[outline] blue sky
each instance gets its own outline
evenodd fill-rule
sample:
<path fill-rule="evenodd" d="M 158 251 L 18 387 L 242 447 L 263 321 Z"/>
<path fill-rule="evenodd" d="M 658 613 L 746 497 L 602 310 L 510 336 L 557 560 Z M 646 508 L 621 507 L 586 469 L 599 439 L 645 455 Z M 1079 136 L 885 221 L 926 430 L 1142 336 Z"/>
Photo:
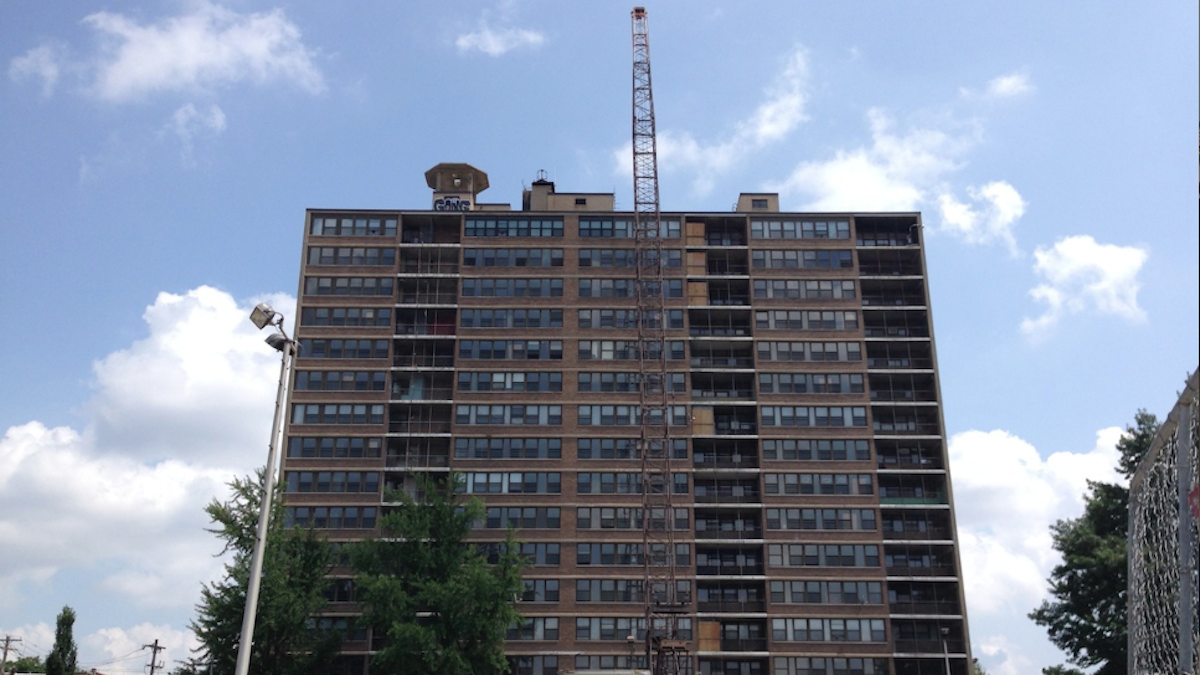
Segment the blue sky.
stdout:
<path fill-rule="evenodd" d="M 531 1 L 342 4 L 244 1 L 51 2 L 0 0 L 0 313 L 8 317 L 0 334 L 0 551 L 0 632 L 24 636 L 30 654 L 49 649 L 54 616 L 64 603 L 76 607 L 82 661 L 106 672 L 140 672 L 147 659 L 140 646 L 160 638 L 180 660 L 199 584 L 217 572 L 216 542 L 203 531 L 202 505 L 264 458 L 277 362 L 244 317 L 258 299 L 289 307 L 296 290 L 304 208 L 423 208 L 430 203 L 422 172 L 441 161 L 467 161 L 490 174 L 484 201 L 519 204 L 520 190 L 544 169 L 563 191 L 616 192 L 618 208 L 630 208 L 630 5 Z M 729 210 L 741 191 L 778 191 L 785 210 L 921 210 L 926 226 L 931 287 L 975 653 L 995 675 L 1033 672 L 1063 659 L 1024 615 L 1039 602 L 1052 564 L 1047 524 L 1079 513 L 1085 478 L 1114 479 L 1116 435 L 1140 407 L 1164 415 L 1197 359 L 1198 16 L 1196 3 L 1151 2 L 1100 7 L 1078 3 L 748 3 L 671 1 L 648 5 L 664 210 Z"/>

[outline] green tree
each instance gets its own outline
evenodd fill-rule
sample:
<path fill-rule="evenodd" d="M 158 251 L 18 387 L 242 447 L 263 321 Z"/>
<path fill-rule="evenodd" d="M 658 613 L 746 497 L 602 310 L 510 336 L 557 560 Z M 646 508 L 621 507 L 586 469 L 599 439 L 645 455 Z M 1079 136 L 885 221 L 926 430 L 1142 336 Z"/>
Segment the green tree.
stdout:
<path fill-rule="evenodd" d="M 68 606 L 64 606 L 56 619 L 55 642 L 46 660 L 46 674 L 51 675 L 74 675 L 76 671 L 77 647 L 73 638 L 73 627 L 76 617 L 74 610 Z"/>
<path fill-rule="evenodd" d="M 2 672 L 11 673 L 46 673 L 46 668 L 40 656 L 23 656 L 13 661 L 5 662 Z"/>
<path fill-rule="evenodd" d="M 382 672 L 416 675 L 479 675 L 505 672 L 504 641 L 506 630 L 522 620 L 513 603 L 523 589 L 521 574 L 523 563 L 511 531 L 497 561 L 491 565 L 479 548 L 466 542 L 473 524 L 481 519 L 485 511 L 478 499 L 458 500 L 449 486 L 458 485 L 459 476 L 452 474 L 442 484 L 422 477 L 417 498 L 401 492 L 392 497 L 400 504 L 381 518 L 382 538 L 360 542 L 350 552 L 356 573 L 358 599 L 364 608 L 363 622 L 385 639 L 371 663 Z"/>
<path fill-rule="evenodd" d="M 1061 554 L 1063 561 L 1053 569 L 1049 580 L 1051 599 L 1045 601 L 1028 616 L 1038 624 L 1047 628 L 1050 640 L 1068 654 L 1070 662 L 1083 668 L 1096 667 L 1094 675 L 1124 675 L 1127 669 L 1126 621 L 1128 488 L 1123 485 L 1089 481 L 1083 516 L 1057 521 L 1051 528 L 1054 548 Z M 1117 445 L 1120 455 L 1117 468 L 1128 480 L 1149 449 L 1159 425 L 1154 415 L 1140 409 Z M 1071 675 L 1081 671 L 1061 666 L 1042 670 L 1047 675 Z"/>
<path fill-rule="evenodd" d="M 329 669 L 341 640 L 335 632 L 315 630 L 312 617 L 325 606 L 332 555 L 331 545 L 311 529 L 285 527 L 281 502 L 276 491 L 264 557 L 249 672 L 261 675 L 297 675 Z M 202 587 L 196 618 L 190 625 L 200 644 L 195 657 L 180 666 L 175 672 L 232 673 L 235 668 L 254 542 L 256 538 L 264 474 L 260 469 L 255 479 L 248 477 L 231 480 L 232 497 L 224 503 L 215 499 L 204 508 L 214 526 L 209 530 L 224 542 L 221 554 L 231 554 L 231 560 L 225 565 L 225 577 Z"/>

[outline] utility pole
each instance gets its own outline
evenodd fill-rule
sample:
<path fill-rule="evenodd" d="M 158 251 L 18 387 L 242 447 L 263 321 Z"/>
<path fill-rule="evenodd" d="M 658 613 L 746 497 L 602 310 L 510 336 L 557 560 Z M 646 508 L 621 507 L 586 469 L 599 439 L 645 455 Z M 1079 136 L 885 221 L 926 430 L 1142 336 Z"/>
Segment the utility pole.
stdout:
<path fill-rule="evenodd" d="M 0 660 L 0 675 L 5 675 L 7 671 L 6 670 L 7 658 L 11 643 L 17 642 L 21 642 L 22 638 L 5 635 L 4 639 L 3 656 Z"/>
<path fill-rule="evenodd" d="M 158 652 L 165 650 L 165 647 L 159 645 L 157 638 L 152 645 L 144 645 L 143 648 L 150 649 L 152 650 L 151 659 L 149 666 L 149 675 L 155 675 L 156 669 L 165 665 L 157 661 L 157 656 Z"/>

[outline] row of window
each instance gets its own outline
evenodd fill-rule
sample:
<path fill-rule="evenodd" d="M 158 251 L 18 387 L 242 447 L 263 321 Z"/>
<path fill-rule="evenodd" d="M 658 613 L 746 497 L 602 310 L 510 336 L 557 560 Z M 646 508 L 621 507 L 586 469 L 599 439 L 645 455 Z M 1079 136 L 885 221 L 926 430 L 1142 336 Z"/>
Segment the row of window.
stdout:
<path fill-rule="evenodd" d="M 638 328 L 639 313 L 638 309 L 580 309 L 578 313 L 578 327 L 582 329 L 596 328 L 603 329 L 634 329 Z M 663 328 L 663 312 L 658 310 L 650 310 L 642 318 L 642 325 L 646 328 Z M 666 310 L 666 328 L 675 329 L 684 327 L 684 310 L 675 310 Z"/>
<path fill-rule="evenodd" d="M 839 619 L 785 618 L 771 620 L 771 638 L 777 642 L 870 642 L 881 643 L 886 641 L 885 621 L 881 619 Z"/>
<path fill-rule="evenodd" d="M 294 389 L 298 391 L 382 391 L 386 390 L 387 373 L 383 371 L 314 371 L 302 370 L 296 372 Z"/>
<path fill-rule="evenodd" d="M 460 326 L 464 328 L 561 328 L 563 324 L 563 309 L 464 309 L 459 312 Z"/>
<path fill-rule="evenodd" d="M 641 296 L 651 298 L 660 297 L 662 293 L 657 281 L 639 281 L 635 279 L 587 278 L 589 279 L 578 279 L 578 297 L 583 298 L 631 298 L 638 297 L 639 283 L 643 289 Z M 666 288 L 666 298 L 683 298 L 683 281 L 679 279 L 665 280 Z"/>
<path fill-rule="evenodd" d="M 383 424 L 385 420 L 385 406 L 380 404 L 293 404 L 291 419 L 291 424 L 331 424 L 350 425 Z"/>
<path fill-rule="evenodd" d="M 382 439 L 377 437 L 289 437 L 287 453 L 289 458 L 380 458 L 383 443 Z"/>
<path fill-rule="evenodd" d="M 382 339 L 373 340 L 369 339 L 300 339 L 300 353 L 309 358 L 350 359 L 387 359 L 389 351 L 389 341 Z"/>
<path fill-rule="evenodd" d="M 685 341 L 668 341 L 661 344 L 653 342 L 644 343 L 634 340 L 579 340 L 578 345 L 577 359 L 582 360 L 638 360 L 643 353 L 647 360 L 657 360 L 661 359 L 660 349 L 666 347 L 666 360 L 683 360 L 685 356 Z"/>
<path fill-rule="evenodd" d="M 328 236 L 377 236 L 394 237 L 397 232 L 397 218 L 366 218 L 312 217 L 310 221 L 309 233 L 313 235 Z"/>
<path fill-rule="evenodd" d="M 781 310 L 755 311 L 755 329 L 804 330 L 853 330 L 858 328 L 858 314 L 854 311 Z"/>
<path fill-rule="evenodd" d="M 392 323 L 392 310 L 388 308 L 309 307 L 302 310 L 300 322 L 302 326 L 322 327 L 326 326 L 375 327 L 390 327 Z"/>
<path fill-rule="evenodd" d="M 461 425 L 562 425 L 562 405 L 529 405 L 515 404 L 513 405 L 456 405 L 455 423 Z"/>
<path fill-rule="evenodd" d="M 454 457 L 462 459 L 556 459 L 561 458 L 562 438 L 503 438 L 477 437 L 471 438 L 457 437 L 454 446 Z"/>
<path fill-rule="evenodd" d="M 378 507 L 330 506 L 317 506 L 313 507 L 297 506 L 285 508 L 285 527 L 309 527 L 317 529 L 371 529 L 376 526 L 378 515 Z"/>
<path fill-rule="evenodd" d="M 580 372 L 577 379 L 577 391 L 582 393 L 587 392 L 604 392 L 635 393 L 640 391 L 641 374 L 636 372 Z M 686 392 L 686 373 L 666 373 L 664 375 L 666 390 L 674 392 Z"/>
<path fill-rule="evenodd" d="M 532 507 L 511 506 L 507 507 L 491 507 L 486 510 L 483 526 L 488 529 L 507 529 L 511 528 L 532 529 L 559 529 L 561 524 L 561 512 L 559 508 L 551 507 Z"/>
<path fill-rule="evenodd" d="M 877 581 L 771 581 L 769 585 L 769 595 L 771 603 L 798 604 L 842 604 L 859 605 L 864 604 L 879 605 L 883 604 L 882 583 Z"/>
<path fill-rule="evenodd" d="M 665 412 L 669 426 L 682 426 L 688 423 L 687 415 L 685 406 L 670 406 L 667 411 L 655 408 L 647 409 L 644 416 L 640 406 L 635 405 L 580 405 L 578 409 L 577 423 L 581 426 L 622 426 L 641 425 L 643 416 L 648 418 L 650 424 L 662 424 Z"/>
<path fill-rule="evenodd" d="M 595 249 L 579 249 L 578 254 L 579 267 L 616 268 L 638 268 L 638 252 L 634 249 Z M 664 267 L 671 268 L 678 268 L 682 266 L 682 252 L 678 249 L 663 249 L 662 254 L 662 262 Z M 656 261 L 652 257 L 653 251 L 644 252 L 647 268 L 656 268 Z"/>
<path fill-rule="evenodd" d="M 818 280 L 782 279 L 764 280 L 760 279 L 753 282 L 753 297 L 765 299 L 852 299 L 856 298 L 855 282 L 850 280 Z"/>
<path fill-rule="evenodd" d="M 766 513 L 766 530 L 841 530 L 872 531 L 876 530 L 876 512 L 871 509 L 789 509 L 767 508 Z"/>
<path fill-rule="evenodd" d="M 864 393 L 864 378 L 863 374 L 809 373 L 761 373 L 758 378 L 759 384 L 759 393 L 768 394 L 774 393 L 787 394 L 819 394 Z"/>
<path fill-rule="evenodd" d="M 890 672 L 888 659 L 878 658 L 782 657 L 773 657 L 771 675 L 886 675 Z M 716 670 L 710 674 L 701 672 L 701 675 L 719 675 Z"/>
<path fill-rule="evenodd" d="M 811 361 L 815 362 L 836 361 L 857 362 L 862 360 L 861 342 L 813 342 L 791 341 L 758 341 L 756 345 L 758 360 L 762 362 L 776 361 L 787 362 L 796 362 Z"/>
<path fill-rule="evenodd" d="M 768 473 L 763 475 L 764 483 L 764 494 L 815 495 L 869 495 L 874 493 L 872 474 L 790 473 Z"/>
<path fill-rule="evenodd" d="M 302 472 L 287 472 L 286 477 L 286 491 L 290 493 L 379 493 L 380 479 L 378 472 L 336 471 L 313 472 L 304 471 Z"/>
<path fill-rule="evenodd" d="M 308 249 L 307 264 L 312 265 L 345 265 L 368 266 L 394 266 L 396 258 L 396 248 L 348 247 L 314 247 Z"/>
<path fill-rule="evenodd" d="M 506 360 L 562 360 L 563 341 L 557 340 L 459 340 L 458 359 Z"/>
<path fill-rule="evenodd" d="M 764 427 L 776 426 L 795 427 L 813 426 L 818 427 L 867 427 L 866 407 L 857 406 L 762 406 L 761 411 L 762 423 Z"/>
<path fill-rule="evenodd" d="M 471 494 L 561 494 L 561 474 L 557 472 L 501 472 L 477 473 L 472 472 L 463 474 L 463 481 L 455 490 Z"/>
<path fill-rule="evenodd" d="M 751 220 L 751 239 L 850 239 L 850 226 L 848 221 L 821 221 L 781 220 Z"/>
<path fill-rule="evenodd" d="M 470 248 L 463 250 L 463 265 L 467 267 L 563 267 L 563 249 L 485 248 L 478 249 Z"/>
<path fill-rule="evenodd" d="M 469 278 L 462 280 L 461 291 L 461 297 L 563 297 L 563 279 L 557 278 Z"/>
<path fill-rule="evenodd" d="M 642 530 L 643 526 L 643 508 L 597 507 L 578 507 L 576 511 L 576 527 L 580 529 Z M 688 508 L 674 509 L 673 530 L 689 530 L 689 521 Z M 665 531 L 666 527 L 665 515 L 662 509 L 653 509 L 652 522 L 663 525 L 660 529 Z"/>
<path fill-rule="evenodd" d="M 304 281 L 304 294 L 319 296 L 359 296 L 392 297 L 394 293 L 395 279 L 387 277 L 327 277 L 305 276 Z"/>
<path fill-rule="evenodd" d="M 516 372 L 506 371 L 489 371 L 485 372 L 461 371 L 457 377 L 457 387 L 459 392 L 480 392 L 489 391 L 512 392 L 562 392 L 562 373 L 547 371 Z"/>
<path fill-rule="evenodd" d="M 538 218 L 516 217 L 502 218 L 480 217 L 471 217 L 466 220 L 464 232 L 464 236 L 471 237 L 563 237 L 563 218 Z"/>
<path fill-rule="evenodd" d="M 847 269 L 852 268 L 853 263 L 851 251 L 846 249 L 801 250 L 771 250 L 757 249 L 751 252 L 751 263 L 753 268 L 758 269 Z"/>
<path fill-rule="evenodd" d="M 584 238 L 636 238 L 635 225 L 633 220 L 606 218 L 579 218 L 579 237 Z M 660 220 L 657 224 L 651 223 L 643 223 L 644 236 L 651 238 L 675 239 L 680 237 L 681 230 L 679 220 Z"/>

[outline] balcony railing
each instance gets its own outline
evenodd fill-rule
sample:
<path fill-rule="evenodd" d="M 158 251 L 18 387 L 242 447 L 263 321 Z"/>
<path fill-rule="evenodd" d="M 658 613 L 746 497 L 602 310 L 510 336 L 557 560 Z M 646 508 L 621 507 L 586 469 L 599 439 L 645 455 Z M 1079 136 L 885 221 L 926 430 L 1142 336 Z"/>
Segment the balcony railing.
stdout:
<path fill-rule="evenodd" d="M 423 387 L 425 388 L 409 389 L 392 388 L 391 400 L 450 400 L 453 396 L 453 390 L 449 387 Z"/>
<path fill-rule="evenodd" d="M 757 652 L 766 651 L 767 647 L 767 639 L 764 637 L 760 638 L 739 638 L 735 639 L 727 638 L 720 639 L 720 647 L 721 651 L 752 651 Z"/>
<path fill-rule="evenodd" d="M 753 469 L 759 466 L 757 455 L 715 455 L 704 452 L 695 452 L 693 456 L 693 464 L 695 468 L 712 469 Z"/>
<path fill-rule="evenodd" d="M 703 356 L 699 357 L 694 356 L 690 360 L 690 364 L 694 367 L 720 367 L 751 368 L 755 365 L 753 357 L 747 356 L 740 357 L 736 356 L 707 357 Z"/>
<path fill-rule="evenodd" d="M 878 434 L 905 435 L 940 435 L 940 428 L 937 424 L 905 421 L 888 422 L 876 420 L 873 425 L 874 431 Z"/>
<path fill-rule="evenodd" d="M 698 611 L 705 612 L 766 612 L 766 602 L 762 600 L 748 600 L 744 601 L 726 600 L 710 600 L 706 601 L 698 601 L 697 605 Z"/>
<path fill-rule="evenodd" d="M 931 369 L 933 365 L 932 359 L 911 357 L 887 358 L 867 358 L 867 367 L 874 369 Z"/>
<path fill-rule="evenodd" d="M 923 530 L 914 530 L 898 531 L 888 528 L 887 523 L 885 521 L 883 536 L 884 540 L 911 540 L 915 541 L 934 540 L 951 540 L 950 529 L 941 527 L 934 527 Z"/>
<path fill-rule="evenodd" d="M 717 540 L 763 539 L 763 533 L 761 529 L 755 528 L 750 528 L 726 530 L 715 528 L 706 530 L 695 530 L 695 539 Z"/>
<path fill-rule="evenodd" d="M 455 333 L 455 325 L 452 321 L 447 323 L 425 324 L 403 323 L 398 323 L 396 329 L 396 335 L 440 335 L 453 336 Z"/>
<path fill-rule="evenodd" d="M 945 615 L 961 615 L 961 609 L 957 602 L 946 602 L 899 601 L 889 603 L 889 611 L 893 614 Z"/>
<path fill-rule="evenodd" d="M 896 652 L 901 653 L 941 654 L 945 653 L 954 654 L 961 654 L 964 650 L 963 640 L 957 639 L 939 640 L 927 639 L 913 639 L 897 638 L 894 643 Z"/>
<path fill-rule="evenodd" d="M 410 434 L 431 433 L 449 433 L 451 428 L 451 421 L 420 421 L 394 422 L 389 425 L 388 433 L 406 433 Z"/>
<path fill-rule="evenodd" d="M 454 363 L 454 355 L 418 355 L 396 355 L 393 359 L 393 366 L 398 368 L 411 367 L 453 367 Z"/>
<path fill-rule="evenodd" d="M 710 296 L 708 299 L 708 305 L 713 306 L 746 306 L 750 305 L 750 297 L 747 295 L 731 295 L 729 296 Z"/>
<path fill-rule="evenodd" d="M 921 389 L 917 390 L 901 389 L 872 389 L 870 393 L 870 399 L 874 401 L 887 402 L 891 401 L 896 402 L 929 402 L 936 401 L 936 397 L 932 389 Z"/>
<path fill-rule="evenodd" d="M 714 564 L 702 565 L 696 565 L 696 574 L 701 575 L 741 576 L 750 575 L 760 575 L 764 574 L 764 566 L 760 564 L 734 565 L 712 565 Z"/>
<path fill-rule="evenodd" d="M 954 567 L 950 565 L 933 565 L 921 567 L 901 566 L 888 566 L 886 570 L 887 576 L 913 576 L 911 577 L 938 576 L 951 577 L 956 575 Z"/>
<path fill-rule="evenodd" d="M 401 260 L 400 274 L 433 275 L 438 275 L 457 274 L 460 266 L 456 263 L 428 264 L 417 263 Z"/>
<path fill-rule="evenodd" d="M 761 494 L 756 490 L 747 488 L 721 487 L 716 488 L 697 486 L 694 496 L 696 503 L 732 503 L 736 504 L 761 502 Z"/>
<path fill-rule="evenodd" d="M 694 389 L 690 392 L 693 398 L 715 398 L 738 399 L 752 399 L 754 396 L 754 389 Z"/>
<path fill-rule="evenodd" d="M 753 422 L 730 420 L 716 420 L 714 427 L 717 435 L 753 435 L 757 433 L 757 423 Z"/>
<path fill-rule="evenodd" d="M 423 304 L 436 304 L 451 305 L 456 304 L 458 300 L 458 296 L 456 292 L 433 293 L 402 293 L 399 302 L 400 305 Z"/>
<path fill-rule="evenodd" d="M 449 459 L 448 455 L 388 455 L 386 461 L 387 468 L 410 468 L 433 467 L 445 467 L 449 466 Z"/>
<path fill-rule="evenodd" d="M 689 335 L 693 337 L 726 337 L 731 336 L 735 337 L 744 336 L 748 336 L 751 334 L 749 326 L 716 326 L 692 325 L 689 330 Z"/>

